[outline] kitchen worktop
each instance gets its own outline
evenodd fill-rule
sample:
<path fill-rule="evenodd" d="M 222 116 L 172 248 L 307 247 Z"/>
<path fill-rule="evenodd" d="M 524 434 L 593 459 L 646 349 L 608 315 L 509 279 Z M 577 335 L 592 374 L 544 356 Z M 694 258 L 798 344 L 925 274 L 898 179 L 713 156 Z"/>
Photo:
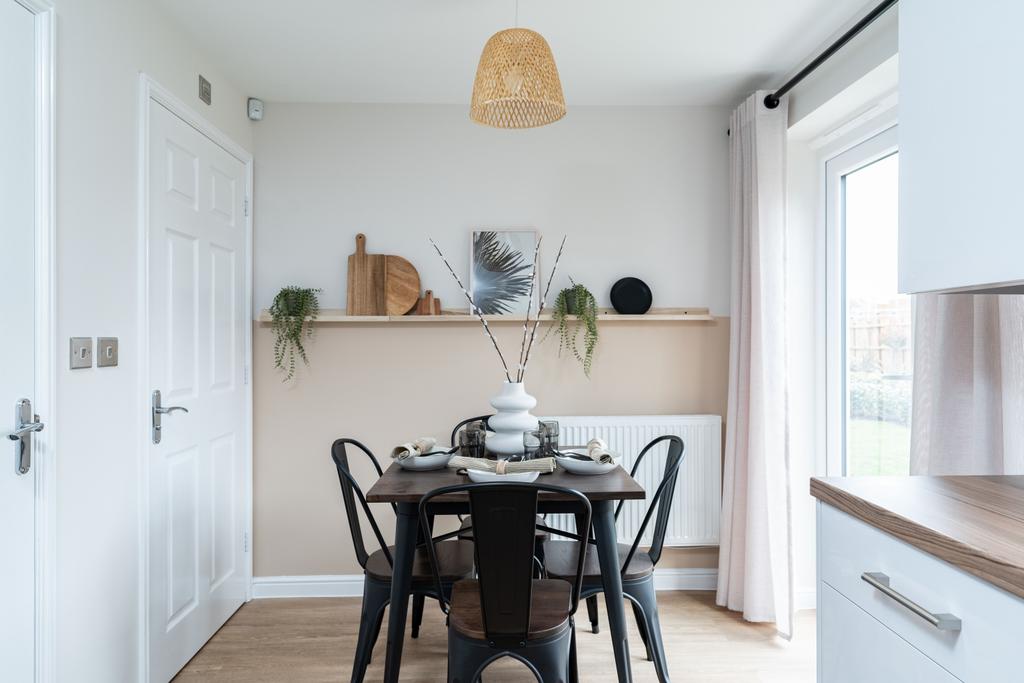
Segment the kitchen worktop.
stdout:
<path fill-rule="evenodd" d="M 809 491 L 817 499 L 950 564 L 1024 599 L 1024 476 L 957 476 L 945 477 L 915 476 L 911 477 L 876 477 L 812 478 Z"/>

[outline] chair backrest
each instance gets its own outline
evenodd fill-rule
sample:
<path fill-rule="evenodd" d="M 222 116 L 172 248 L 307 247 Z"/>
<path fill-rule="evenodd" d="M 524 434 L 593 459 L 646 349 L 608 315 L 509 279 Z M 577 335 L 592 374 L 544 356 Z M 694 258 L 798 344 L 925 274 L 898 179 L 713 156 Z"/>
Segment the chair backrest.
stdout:
<path fill-rule="evenodd" d="M 353 445 L 363 452 L 372 464 L 378 475 L 382 475 L 381 466 L 369 449 L 357 440 L 346 438 L 336 439 L 332 446 L 331 455 L 337 470 L 350 531 L 356 556 L 360 566 L 365 569 L 369 555 L 364 544 L 359 516 L 359 511 L 361 507 L 389 564 L 392 564 L 392 557 L 361 489 L 352 475 L 346 445 Z"/>
<path fill-rule="evenodd" d="M 684 443 L 680 437 L 672 435 L 664 435 L 653 440 L 645 446 L 636 459 L 630 472 L 631 476 L 635 476 L 645 456 L 656 446 L 663 442 L 668 441 L 668 450 L 662 480 L 651 499 L 651 502 L 644 519 L 623 565 L 624 573 L 639 545 L 653 514 L 657 513 L 651 546 L 648 553 L 653 563 L 657 563 L 662 552 L 670 514 L 675 492 L 675 485 L 684 453 Z M 625 501 L 619 503 L 615 513 L 616 520 Z"/>
<path fill-rule="evenodd" d="M 588 528 L 591 518 L 591 507 L 587 498 L 577 491 L 561 487 L 539 484 L 519 484 L 488 483 L 451 486 L 434 490 L 424 496 L 420 503 L 419 514 L 425 537 L 429 539 L 429 508 L 431 500 L 439 496 L 466 493 L 469 497 L 484 631 L 491 646 L 520 645 L 528 640 L 532 601 L 535 533 L 538 496 L 540 492 L 556 493 L 575 500 L 583 514 Z M 572 586 L 570 613 L 575 613 L 578 606 L 583 574 L 586 544 L 578 544 L 577 570 Z M 443 596 L 433 538 L 427 544 L 439 595 Z M 442 598 L 442 609 L 448 610 Z"/>
<path fill-rule="evenodd" d="M 449 445 L 453 447 L 458 445 L 457 441 L 458 433 L 462 428 L 471 423 L 479 421 L 483 421 L 486 428 L 488 425 L 488 420 L 494 415 L 485 415 L 481 416 L 473 417 L 462 420 L 452 429 Z"/>

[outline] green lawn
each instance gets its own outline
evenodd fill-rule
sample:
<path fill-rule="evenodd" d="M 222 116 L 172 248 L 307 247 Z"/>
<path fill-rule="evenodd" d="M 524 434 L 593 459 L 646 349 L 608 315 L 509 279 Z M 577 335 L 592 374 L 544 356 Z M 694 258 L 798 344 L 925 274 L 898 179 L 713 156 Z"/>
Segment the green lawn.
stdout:
<path fill-rule="evenodd" d="M 848 423 L 847 474 L 852 476 L 861 475 L 908 475 L 909 471 L 910 428 L 896 423 L 854 419 Z"/>

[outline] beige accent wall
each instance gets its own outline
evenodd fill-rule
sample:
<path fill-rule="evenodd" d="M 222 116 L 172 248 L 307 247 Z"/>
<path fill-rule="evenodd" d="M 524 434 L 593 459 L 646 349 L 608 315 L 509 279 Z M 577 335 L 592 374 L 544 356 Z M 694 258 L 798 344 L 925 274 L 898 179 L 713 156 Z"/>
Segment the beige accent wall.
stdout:
<path fill-rule="evenodd" d="M 254 554 L 255 576 L 358 574 L 337 480 L 328 452 L 333 439 L 344 435 L 364 441 L 383 461 L 395 441 L 426 434 L 445 439 L 453 424 L 464 417 L 491 412 L 487 400 L 498 390 L 502 377 L 496 356 L 478 325 L 445 323 L 391 324 L 321 324 L 309 348 L 311 367 L 299 369 L 296 381 L 284 383 L 273 367 L 271 326 L 256 322 L 254 338 Z M 712 322 L 635 322 L 602 324 L 592 379 L 587 380 L 574 360 L 557 357 L 557 340 L 551 338 L 536 352 L 527 377 L 527 390 L 538 398 L 537 414 L 724 414 L 726 407 L 729 319 L 717 318 Z M 717 567 L 717 548 L 673 549 L 663 558 L 663 566 Z M 493 326 L 500 341 L 506 349 L 517 349 L 521 327 L 505 323 Z M 388 506 L 377 505 L 375 511 L 389 540 L 393 532 L 393 516 Z M 367 490 L 374 479 L 368 466 L 357 472 L 360 481 Z"/>

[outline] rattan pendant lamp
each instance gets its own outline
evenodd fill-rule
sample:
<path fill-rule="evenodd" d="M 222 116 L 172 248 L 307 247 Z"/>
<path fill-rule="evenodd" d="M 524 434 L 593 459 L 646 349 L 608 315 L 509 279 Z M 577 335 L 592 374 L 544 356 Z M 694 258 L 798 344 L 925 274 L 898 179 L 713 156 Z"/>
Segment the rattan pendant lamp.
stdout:
<path fill-rule="evenodd" d="M 518 0 L 516 4 L 516 28 L 501 30 L 487 41 L 480 59 L 473 89 L 470 117 L 475 122 L 496 128 L 517 129 L 538 127 L 558 121 L 566 115 L 566 107 L 556 64 L 548 43 L 538 32 L 518 27 Z"/>

